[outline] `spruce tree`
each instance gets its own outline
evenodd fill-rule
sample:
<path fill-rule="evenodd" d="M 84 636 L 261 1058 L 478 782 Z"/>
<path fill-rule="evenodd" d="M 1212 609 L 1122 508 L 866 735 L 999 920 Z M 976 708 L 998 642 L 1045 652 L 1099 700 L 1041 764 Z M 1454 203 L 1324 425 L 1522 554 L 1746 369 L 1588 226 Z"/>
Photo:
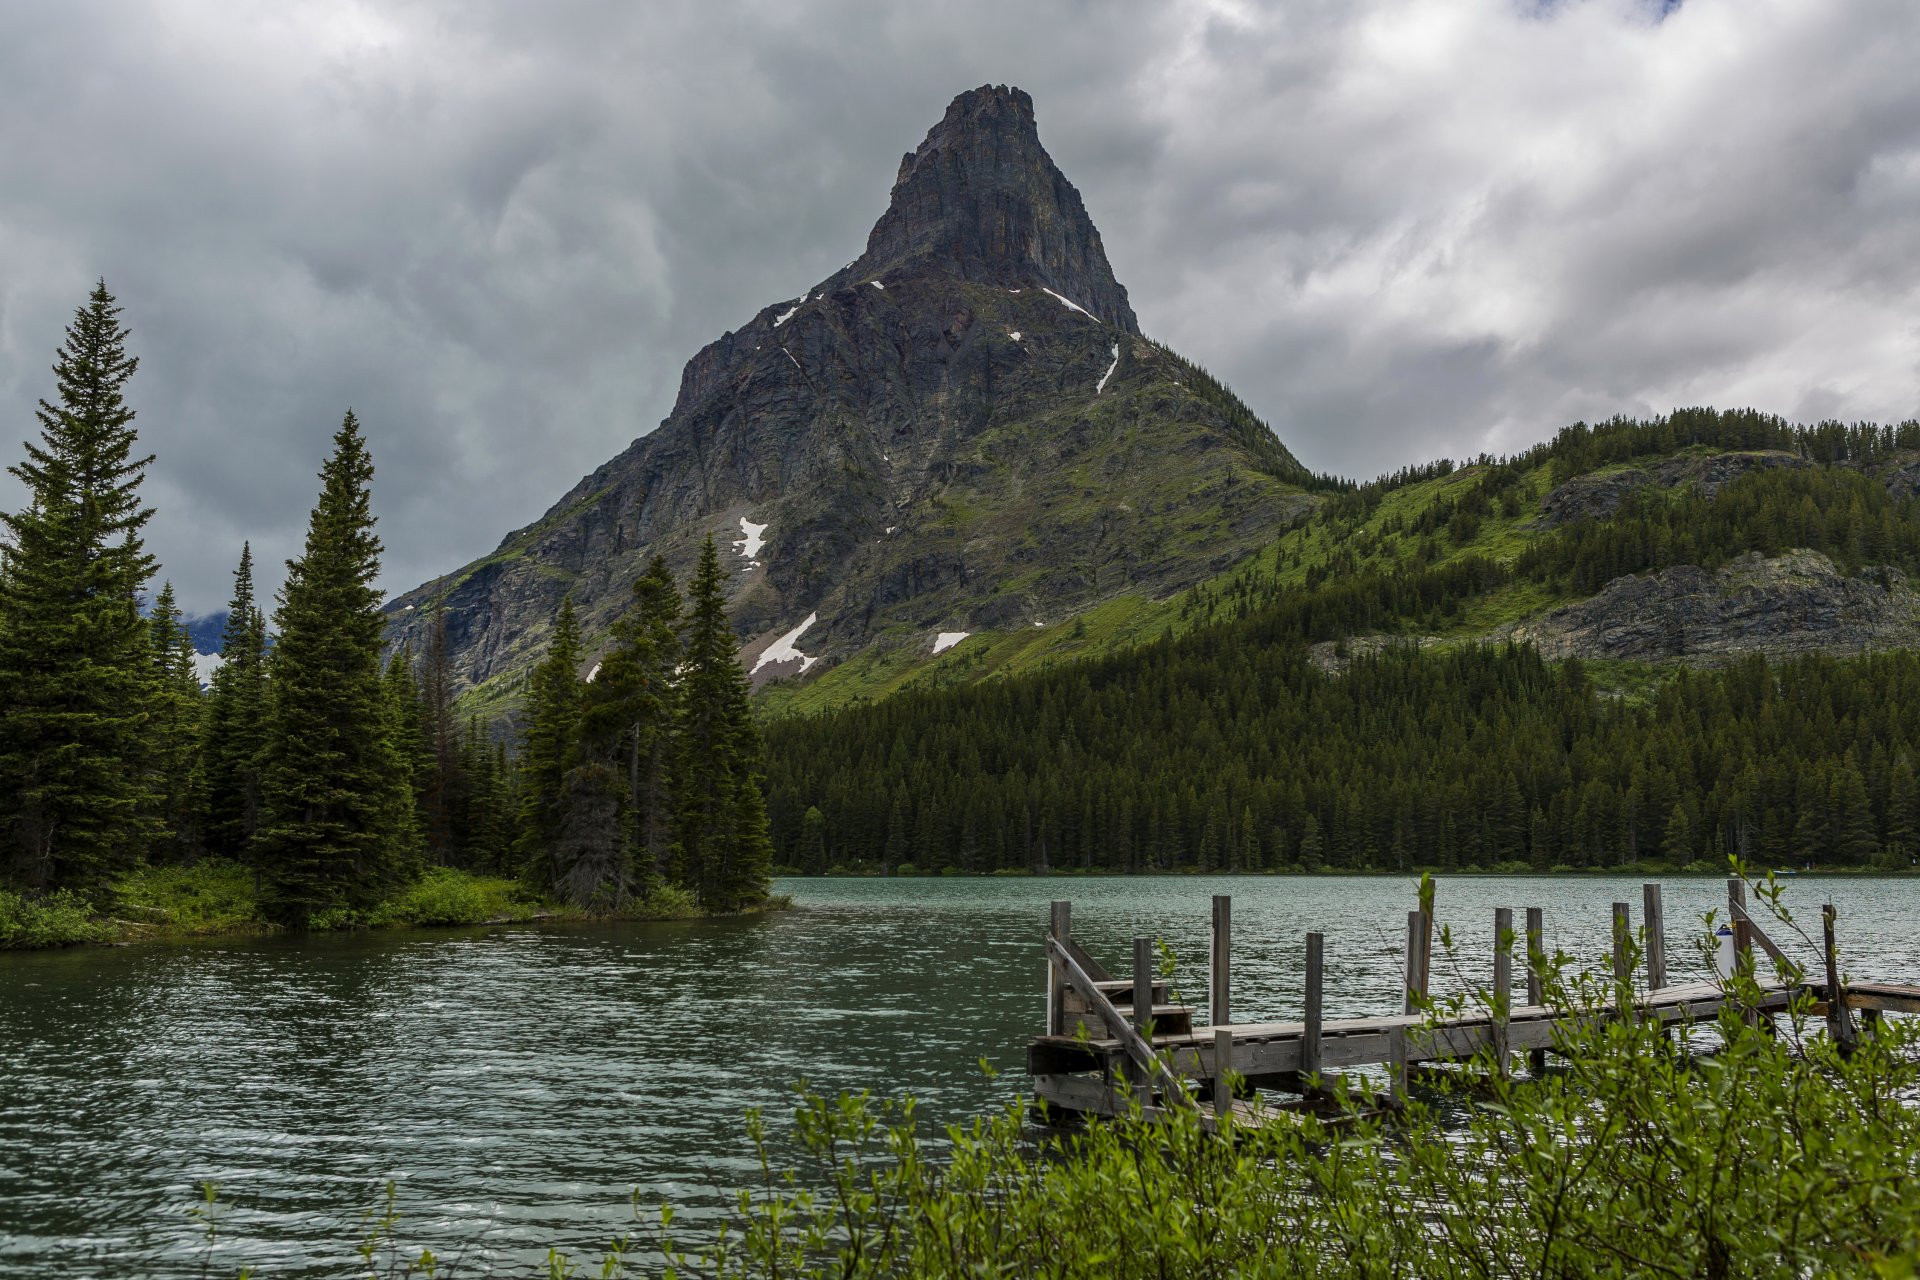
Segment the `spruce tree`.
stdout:
<path fill-rule="evenodd" d="M 676 857 L 706 910 L 727 912 L 753 907 L 766 899 L 772 858 L 763 791 L 760 735 L 749 710 L 747 682 L 737 657 L 737 643 L 725 611 L 723 576 L 713 538 L 709 535 L 688 592 L 677 777 Z"/>
<path fill-rule="evenodd" d="M 623 830 L 642 888 L 668 876 L 674 819 L 671 777 L 674 766 L 680 639 L 677 631 L 681 602 L 664 558 L 654 556 L 646 573 L 634 583 L 632 608 L 613 626 L 615 645 L 602 660 L 595 678 L 587 687 L 582 729 L 582 755 L 617 769 L 624 776 Z"/>
<path fill-rule="evenodd" d="M 415 676 L 415 657 L 410 643 L 404 643 L 388 657 L 383 677 L 388 716 L 388 734 L 405 777 L 407 792 L 411 800 L 414 828 L 424 834 L 427 825 L 426 802 L 431 770 L 431 755 L 425 735 L 425 715 L 420 686 Z"/>
<path fill-rule="evenodd" d="M 272 709 L 262 780 L 263 822 L 256 839 L 267 878 L 268 906 L 276 918 L 296 929 L 343 910 L 368 907 L 398 886 L 411 864 L 412 808 L 403 761 L 396 749 L 380 661 L 384 625 L 375 584 L 381 548 L 369 502 L 374 469 L 356 420 L 350 411 L 333 439 L 334 447 L 320 474 L 322 485 L 301 557 L 290 562 L 275 617 L 276 641 L 270 662 Z"/>
<path fill-rule="evenodd" d="M 153 813 L 162 828 L 153 850 L 173 861 L 190 862 L 200 853 L 204 811 L 204 795 L 200 751 L 204 706 L 192 641 L 178 608 L 171 582 L 165 583 L 157 597 L 149 621 L 151 644 L 150 718 L 147 723 L 147 786 L 153 798 Z"/>
<path fill-rule="evenodd" d="M 428 857 L 439 866 L 467 862 L 466 847 L 469 837 L 464 820 L 468 783 L 462 751 L 462 740 L 454 708 L 454 681 L 444 613 L 436 611 L 418 681 L 424 770 L 420 788 L 422 823 Z"/>
<path fill-rule="evenodd" d="M 92 895 L 139 859 L 158 830 L 143 764 L 152 682 L 149 631 L 138 612 L 139 593 L 155 567 L 140 534 L 152 512 L 140 500 L 138 488 L 152 456 L 135 457 L 134 413 L 122 395 L 139 362 L 127 353 L 119 309 L 102 281 L 75 315 L 55 362 L 56 398 L 39 402 L 40 441 L 26 443 L 26 461 L 8 469 L 29 491 L 26 510 L 0 516 L 7 538 L 0 581 L 0 807 L 13 879 L 32 889 L 67 888 Z"/>
<path fill-rule="evenodd" d="M 250 547 L 244 543 L 222 639 L 221 663 L 210 679 L 202 753 L 207 811 L 205 839 L 208 850 L 218 856 L 251 860 L 250 845 L 259 824 L 261 810 L 260 777 L 267 735 L 269 710 L 265 619 L 255 602 Z"/>
<path fill-rule="evenodd" d="M 552 888 L 555 878 L 551 859 L 560 835 L 565 776 L 577 761 L 583 682 L 579 677 L 580 637 L 571 596 L 562 601 L 548 653 L 531 677 L 520 755 L 520 794 L 515 851 L 528 876 L 543 888 Z"/>
<path fill-rule="evenodd" d="M 467 781 L 462 827 L 466 834 L 465 855 L 470 866 L 496 873 L 508 867 L 512 839 L 512 827 L 507 815 L 507 781 L 498 749 L 483 727 L 478 715 L 469 715 L 462 749 L 463 771 Z"/>

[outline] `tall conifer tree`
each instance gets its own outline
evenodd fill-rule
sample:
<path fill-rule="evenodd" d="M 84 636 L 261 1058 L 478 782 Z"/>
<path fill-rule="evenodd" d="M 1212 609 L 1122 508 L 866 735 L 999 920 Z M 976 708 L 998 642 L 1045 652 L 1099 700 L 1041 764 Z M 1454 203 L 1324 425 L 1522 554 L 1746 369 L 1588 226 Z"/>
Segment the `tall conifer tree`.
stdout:
<path fill-rule="evenodd" d="M 454 683 L 444 611 L 435 615 L 418 681 L 425 771 L 420 788 L 423 829 L 428 857 L 436 864 L 449 865 L 467 862 L 466 798 L 468 785 L 460 731 L 454 708 Z"/>
<path fill-rule="evenodd" d="M 615 646 L 603 659 L 587 691 L 582 730 L 583 754 L 617 769 L 623 778 L 623 827 L 636 874 L 644 886 L 667 876 L 675 820 L 671 782 L 674 764 L 678 693 L 676 672 L 682 651 L 678 628 L 681 600 L 663 557 L 654 556 L 646 573 L 634 582 L 632 607 L 613 627 Z"/>
<path fill-rule="evenodd" d="M 747 682 L 738 660 L 737 643 L 725 611 L 724 578 L 713 539 L 709 535 L 689 588 L 676 788 L 678 795 L 677 858 L 705 908 L 714 911 L 735 911 L 758 905 L 767 895 L 772 857 L 763 793 L 760 738 L 749 711 Z"/>
<path fill-rule="evenodd" d="M 173 861 L 190 861 L 199 854 L 204 823 L 204 778 L 199 761 L 204 707 L 192 641 L 178 608 L 171 582 L 166 582 L 156 598 L 149 622 L 151 638 L 151 670 L 150 715 L 147 725 L 147 784 L 162 831 L 153 848 Z"/>
<path fill-rule="evenodd" d="M 526 719 L 521 746 L 519 819 L 515 850 L 531 878 L 544 888 L 550 888 L 555 879 L 551 859 L 560 834 L 566 773 L 577 763 L 583 682 L 579 676 L 580 636 L 571 596 L 562 602 L 547 655 L 532 675 L 525 711 Z"/>
<path fill-rule="evenodd" d="M 259 825 L 261 808 L 260 779 L 267 735 L 268 697 L 265 619 L 255 601 L 250 546 L 244 543 L 222 639 L 222 662 L 211 677 L 205 721 L 205 742 L 202 753 L 208 807 L 206 841 L 209 851 L 225 857 L 250 859 L 250 844 Z"/>
<path fill-rule="evenodd" d="M 29 491 L 26 510 L 0 516 L 7 538 L 0 589 L 0 806 L 13 878 L 31 888 L 66 887 L 90 894 L 138 860 L 157 831 L 142 763 L 152 683 L 150 634 L 138 611 L 139 593 L 155 567 L 140 534 L 151 514 L 137 493 L 151 456 L 135 457 L 134 415 L 122 393 L 139 362 L 127 353 L 119 309 L 102 281 L 75 315 L 55 363 L 56 398 L 39 404 L 40 441 L 26 443 L 26 461 L 8 469 Z"/>
<path fill-rule="evenodd" d="M 272 710 L 262 782 L 264 821 L 256 839 L 267 874 L 269 907 L 282 922 L 303 928 L 317 916 L 372 904 L 398 885 L 412 863 L 412 805 L 402 761 L 396 749 L 380 660 L 384 624 L 375 587 L 381 544 L 374 533 L 369 490 L 374 471 L 355 417 L 349 411 L 334 438 L 302 556 L 290 562 L 275 618 L 277 639 L 271 658 Z"/>

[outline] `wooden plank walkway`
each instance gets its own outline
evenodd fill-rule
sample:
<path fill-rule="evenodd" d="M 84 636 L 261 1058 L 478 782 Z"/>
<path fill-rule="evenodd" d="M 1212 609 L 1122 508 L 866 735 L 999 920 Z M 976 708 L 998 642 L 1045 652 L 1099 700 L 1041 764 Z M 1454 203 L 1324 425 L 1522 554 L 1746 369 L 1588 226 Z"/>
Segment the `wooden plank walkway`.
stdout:
<path fill-rule="evenodd" d="M 1628 963 L 1631 936 L 1628 904 L 1614 903 L 1614 989 L 1627 997 L 1599 1009 L 1556 1009 L 1540 1002 L 1546 951 L 1539 910 L 1527 911 L 1524 1003 L 1513 1004 L 1511 957 L 1516 942 L 1510 909 L 1496 914 L 1495 1006 L 1510 1010 L 1500 1018 L 1486 1010 L 1438 1022 L 1412 1010 L 1423 1005 L 1432 922 L 1423 911 L 1409 912 L 1403 1013 L 1352 1018 L 1322 1018 L 1323 939 L 1318 933 L 1307 934 L 1305 1018 L 1298 1021 L 1231 1023 L 1230 902 L 1223 894 L 1214 900 L 1208 1026 L 1195 1027 L 1192 1007 L 1172 1003 L 1168 984 L 1153 973 L 1151 940 L 1135 939 L 1133 978 L 1115 978 L 1070 937 L 1071 904 L 1055 902 L 1047 940 L 1049 995 L 1046 1031 L 1029 1043 L 1027 1063 L 1035 1097 L 1056 1111 L 1113 1116 L 1125 1107 L 1129 1090 L 1152 1116 L 1168 1107 L 1200 1105 L 1193 1090 L 1225 1102 L 1229 1072 L 1243 1081 L 1243 1096 L 1231 1101 L 1234 1124 L 1264 1124 L 1309 1108 L 1331 1074 L 1356 1067 L 1388 1067 L 1392 1099 L 1404 1097 L 1410 1070 L 1425 1064 L 1461 1061 L 1489 1051 L 1503 1067 L 1523 1053 L 1536 1073 L 1569 1025 L 1582 1019 L 1627 1017 L 1669 1025 L 1714 1020 L 1729 997 L 1718 982 L 1667 983 L 1660 885 L 1644 887 L 1646 973 L 1638 989 Z M 1851 1011 L 1920 1014 L 1920 986 L 1858 982 L 1847 985 L 1838 1004 L 1827 997 L 1839 985 L 1833 941 L 1833 911 L 1827 907 L 1826 982 L 1757 977 L 1759 999 L 1742 1007 L 1755 1016 L 1775 1017 L 1806 996 L 1836 1038 L 1849 1045 L 1855 1033 Z M 1783 953 L 1745 911 L 1745 883 L 1731 879 L 1721 966 L 1753 967 L 1755 947 L 1778 960 Z M 1260 1089 L 1284 1091 L 1293 1098 L 1266 1099 Z M 1218 1108 L 1208 1107 L 1203 1121 L 1212 1127 Z"/>

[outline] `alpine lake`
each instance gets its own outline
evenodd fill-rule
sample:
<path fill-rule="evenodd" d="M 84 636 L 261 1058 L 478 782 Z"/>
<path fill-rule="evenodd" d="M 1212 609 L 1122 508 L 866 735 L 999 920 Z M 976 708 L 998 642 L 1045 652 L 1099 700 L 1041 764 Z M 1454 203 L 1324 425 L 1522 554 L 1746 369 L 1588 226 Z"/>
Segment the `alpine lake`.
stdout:
<path fill-rule="evenodd" d="M 156 1276 L 340 1274 L 395 1182 L 398 1240 L 414 1255 L 427 1246 L 463 1274 L 528 1271 L 554 1247 L 590 1269 L 611 1237 L 657 1221 L 661 1202 L 675 1204 L 682 1241 L 702 1238 L 759 1170 L 742 1121 L 748 1108 L 764 1108 L 780 1153 L 793 1084 L 916 1097 L 928 1132 L 1019 1101 L 1025 1045 L 1043 1022 L 1045 971 L 1040 944 L 1052 898 L 1072 900 L 1075 938 L 1118 973 L 1137 934 L 1163 938 L 1176 952 L 1176 989 L 1204 1010 L 1210 894 L 1232 894 L 1235 1019 L 1300 1017 L 1304 933 L 1325 934 L 1327 1016 L 1397 1011 L 1406 912 L 1415 905 L 1410 876 L 1183 877 L 808 879 L 779 882 L 796 909 L 757 917 L 688 923 L 533 926 L 255 938 L 0 955 L 0 1275 Z M 1611 903 L 1629 901 L 1639 925 L 1641 881 L 1632 878 L 1455 876 L 1440 880 L 1437 913 L 1456 950 L 1434 956 L 1435 990 L 1488 981 L 1494 908 L 1544 907 L 1549 943 L 1597 966 L 1608 952 Z M 1844 968 L 1854 977 L 1909 978 L 1920 969 L 1920 878 L 1796 877 L 1783 901 L 1816 939 L 1821 902 L 1836 904 Z M 1669 876 L 1663 882 L 1672 978 L 1704 975 L 1702 915 L 1725 900 L 1722 879 Z M 190 1215 L 204 1181 L 219 1185 L 217 1241 Z M 1811 968 L 1815 950 L 1778 926 L 1772 934 Z"/>

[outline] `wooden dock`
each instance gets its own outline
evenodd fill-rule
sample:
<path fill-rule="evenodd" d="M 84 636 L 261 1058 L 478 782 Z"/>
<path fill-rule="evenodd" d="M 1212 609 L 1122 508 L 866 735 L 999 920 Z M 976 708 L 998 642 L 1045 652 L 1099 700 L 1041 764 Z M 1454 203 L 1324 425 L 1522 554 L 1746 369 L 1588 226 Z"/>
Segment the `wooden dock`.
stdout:
<path fill-rule="evenodd" d="M 1732 997 L 1722 982 L 1668 983 L 1660 885 L 1643 887 L 1644 934 L 1638 953 L 1645 971 L 1635 974 L 1630 904 L 1613 904 L 1613 1000 L 1598 1008 L 1560 1009 L 1542 1002 L 1547 958 L 1541 909 L 1525 911 L 1523 992 L 1513 990 L 1513 957 L 1519 942 L 1510 908 L 1497 911 L 1487 1007 L 1461 1017 L 1437 1017 L 1426 1002 L 1433 919 L 1423 910 L 1408 913 L 1401 1014 L 1352 1018 L 1325 1018 L 1322 1001 L 1324 942 L 1319 932 L 1304 936 L 1304 1017 L 1297 1022 L 1232 1022 L 1231 899 L 1213 898 L 1207 1025 L 1196 1025 L 1196 1008 L 1172 1002 L 1169 982 L 1156 977 L 1152 940 L 1134 939 L 1131 977 L 1117 979 L 1072 937 L 1070 903 L 1054 902 L 1045 944 L 1048 966 L 1048 1024 L 1027 1050 L 1033 1093 L 1052 1116 L 1115 1116 L 1137 1101 L 1150 1116 L 1172 1107 L 1201 1107 L 1210 1126 L 1228 1109 L 1239 1124 L 1260 1123 L 1316 1106 L 1337 1073 L 1359 1067 L 1387 1068 L 1386 1106 L 1404 1100 L 1410 1079 L 1431 1066 L 1483 1057 L 1504 1074 L 1522 1054 L 1535 1075 L 1571 1020 L 1624 1017 L 1670 1025 L 1714 1020 Z M 1920 1013 L 1920 986 L 1840 981 L 1834 938 L 1835 909 L 1824 907 L 1824 962 L 1814 974 L 1793 964 L 1746 910 L 1746 884 L 1727 881 L 1732 966 L 1755 981 L 1739 1005 L 1747 1017 L 1774 1018 L 1806 999 L 1844 1048 L 1856 1037 L 1855 1010 L 1870 1024 L 1883 1013 Z M 1756 949 L 1789 969 L 1784 979 L 1756 967 Z"/>

